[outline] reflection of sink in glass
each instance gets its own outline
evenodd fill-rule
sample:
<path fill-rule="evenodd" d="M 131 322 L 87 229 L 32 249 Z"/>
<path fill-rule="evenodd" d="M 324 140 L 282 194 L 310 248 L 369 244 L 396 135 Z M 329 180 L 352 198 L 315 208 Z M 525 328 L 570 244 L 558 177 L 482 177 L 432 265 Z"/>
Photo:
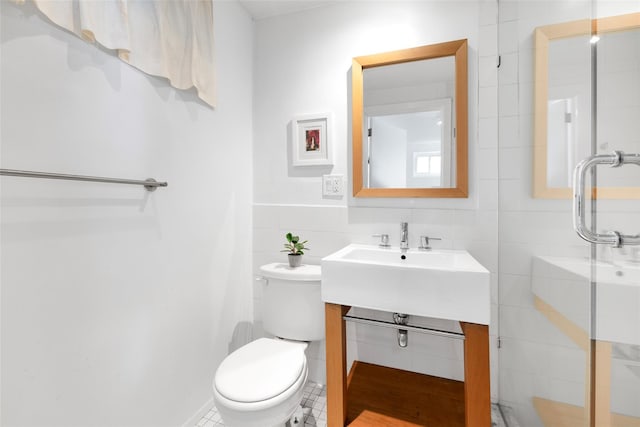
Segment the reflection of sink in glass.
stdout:
<path fill-rule="evenodd" d="M 595 339 L 620 343 L 640 345 L 640 266 L 632 263 L 614 264 L 596 262 L 593 266 L 593 276 L 595 284 Z M 553 257 L 533 257 L 532 284 L 533 293 L 539 297 L 585 331 L 589 331 L 592 267 L 590 261 L 585 258 Z"/>
<path fill-rule="evenodd" d="M 322 297 L 325 302 L 428 317 L 463 321 L 488 325 L 490 318 L 490 301 L 489 272 L 467 252 L 463 250 L 402 251 L 398 248 L 380 248 L 376 246 L 352 244 L 322 259 Z"/>

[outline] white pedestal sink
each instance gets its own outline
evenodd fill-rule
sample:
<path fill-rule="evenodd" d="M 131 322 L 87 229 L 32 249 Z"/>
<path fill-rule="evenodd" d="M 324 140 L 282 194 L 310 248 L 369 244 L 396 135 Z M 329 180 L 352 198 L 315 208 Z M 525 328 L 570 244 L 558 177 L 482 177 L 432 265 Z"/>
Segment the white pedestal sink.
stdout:
<path fill-rule="evenodd" d="M 401 250 L 395 247 L 385 248 L 369 245 L 352 244 L 322 259 L 322 275 L 321 294 L 323 302 L 413 315 L 488 325 L 490 321 L 490 283 L 489 272 L 465 250 Z"/>

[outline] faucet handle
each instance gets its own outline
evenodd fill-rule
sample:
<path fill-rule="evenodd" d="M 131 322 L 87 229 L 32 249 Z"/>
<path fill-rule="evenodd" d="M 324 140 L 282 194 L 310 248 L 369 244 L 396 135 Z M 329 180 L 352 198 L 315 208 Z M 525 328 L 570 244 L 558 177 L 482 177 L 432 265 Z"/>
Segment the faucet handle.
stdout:
<path fill-rule="evenodd" d="M 389 235 L 387 234 L 375 234 L 371 236 L 374 237 L 380 237 L 379 247 L 390 247 L 389 240 Z"/>
<path fill-rule="evenodd" d="M 423 250 L 429 250 L 431 249 L 429 245 L 430 240 L 443 240 L 440 238 L 438 238 L 426 236 L 422 235 L 424 236 L 420 236 L 420 245 L 418 249 Z"/>

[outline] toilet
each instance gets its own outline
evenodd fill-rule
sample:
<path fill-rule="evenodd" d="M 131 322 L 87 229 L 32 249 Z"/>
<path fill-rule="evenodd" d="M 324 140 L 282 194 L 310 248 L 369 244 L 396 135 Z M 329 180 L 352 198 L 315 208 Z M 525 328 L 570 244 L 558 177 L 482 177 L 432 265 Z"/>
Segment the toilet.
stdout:
<path fill-rule="evenodd" d="M 324 339 L 324 306 L 320 294 L 321 269 L 319 265 L 303 265 L 294 269 L 283 263 L 273 263 L 259 267 L 263 280 L 263 303 L 262 318 L 264 330 L 276 338 L 261 338 L 243 346 L 227 356 L 217 369 L 213 383 L 214 401 L 221 417 L 227 427 L 260 427 L 303 426 L 301 403 L 304 388 L 308 374 L 308 367 L 305 352 L 309 342 Z"/>

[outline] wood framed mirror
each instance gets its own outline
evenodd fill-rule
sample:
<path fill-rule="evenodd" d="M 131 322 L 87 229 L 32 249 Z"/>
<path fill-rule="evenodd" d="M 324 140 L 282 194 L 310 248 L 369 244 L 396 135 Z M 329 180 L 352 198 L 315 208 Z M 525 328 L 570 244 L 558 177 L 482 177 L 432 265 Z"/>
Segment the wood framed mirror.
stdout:
<path fill-rule="evenodd" d="M 370 198 L 392 197 L 405 198 L 468 198 L 468 80 L 467 39 L 459 40 L 353 58 L 352 71 L 352 175 L 353 197 Z"/>
<path fill-rule="evenodd" d="M 638 65 L 637 45 L 640 35 L 640 13 L 629 14 L 595 19 L 586 19 L 538 27 L 535 31 L 534 99 L 533 198 L 568 199 L 573 198 L 572 185 L 573 169 L 580 160 L 593 154 L 610 154 L 615 150 L 630 152 L 638 151 L 631 138 L 621 138 L 620 132 L 630 135 L 637 135 L 640 127 L 632 112 L 623 110 L 624 105 L 630 105 L 625 96 L 638 97 L 632 93 L 634 86 L 625 86 L 625 74 L 632 82 Z M 640 186 L 623 186 L 627 183 L 637 182 L 638 171 L 633 168 L 615 172 L 601 168 L 598 173 L 598 187 L 592 189 L 593 197 L 613 199 L 631 199 L 640 198 Z M 594 100 L 592 81 L 592 60 L 597 58 L 597 100 L 598 106 L 596 141 L 592 148 L 593 124 L 592 104 Z M 627 87 L 624 91 L 610 89 L 615 87 Z M 598 55 L 592 55 L 592 49 L 597 49 Z"/>

